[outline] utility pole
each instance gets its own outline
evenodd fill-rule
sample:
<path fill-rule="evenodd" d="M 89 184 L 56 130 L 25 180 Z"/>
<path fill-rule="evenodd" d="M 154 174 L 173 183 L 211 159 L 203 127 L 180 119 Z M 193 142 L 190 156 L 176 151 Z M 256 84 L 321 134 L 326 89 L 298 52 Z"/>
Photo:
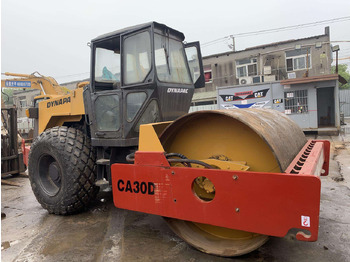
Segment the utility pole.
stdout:
<path fill-rule="evenodd" d="M 338 51 L 340 50 L 339 45 L 334 46 L 332 47 L 332 51 L 336 53 L 336 66 L 335 73 L 338 74 Z"/>
<path fill-rule="evenodd" d="M 338 51 L 340 50 L 337 50 L 336 53 L 336 74 L 338 74 Z"/>
<path fill-rule="evenodd" d="M 232 51 L 235 51 L 235 38 L 232 36 L 231 35 L 232 41 Z"/>
<path fill-rule="evenodd" d="M 229 36 L 227 41 L 230 41 L 228 40 L 232 39 L 232 44 L 228 43 L 227 43 L 229 48 L 232 49 L 233 53 L 235 50 L 235 37 L 234 39 L 233 35 L 231 35 Z"/>
<path fill-rule="evenodd" d="M 306 64 L 307 71 L 306 72 L 306 77 L 310 76 L 309 75 L 309 48 L 307 48 Z"/>

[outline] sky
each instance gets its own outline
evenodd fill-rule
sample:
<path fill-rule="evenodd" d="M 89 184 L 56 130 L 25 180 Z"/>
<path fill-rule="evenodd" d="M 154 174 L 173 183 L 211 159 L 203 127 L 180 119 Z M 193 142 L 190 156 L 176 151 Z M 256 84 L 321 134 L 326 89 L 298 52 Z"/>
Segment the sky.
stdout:
<path fill-rule="evenodd" d="M 327 1 L 323 0 L 312 1 L 298 0 L 291 1 L 279 0 L 266 1 L 256 0 L 236 1 L 232 0 L 200 1 L 178 0 L 174 1 L 156 0 L 140 1 L 100 0 L 1 0 L 1 72 L 30 73 L 37 71 L 46 76 L 53 76 L 60 83 L 88 78 L 90 65 L 90 49 L 86 44 L 92 39 L 99 35 L 130 26 L 152 21 L 163 23 L 184 33 L 188 42 L 199 41 L 203 44 L 232 35 L 243 33 L 303 24 L 350 16 L 350 0 Z M 343 58 L 350 57 L 350 18 L 345 21 L 319 25 L 303 28 L 245 37 L 235 37 L 236 50 L 240 50 L 250 47 L 269 43 L 324 34 L 324 27 L 330 25 L 331 41 L 348 41 L 331 44 L 340 46 L 339 57 Z M 229 45 L 231 40 L 222 40 L 214 44 L 202 46 L 202 55 L 207 55 L 230 51 Z M 350 59 L 338 60 L 350 67 Z"/>

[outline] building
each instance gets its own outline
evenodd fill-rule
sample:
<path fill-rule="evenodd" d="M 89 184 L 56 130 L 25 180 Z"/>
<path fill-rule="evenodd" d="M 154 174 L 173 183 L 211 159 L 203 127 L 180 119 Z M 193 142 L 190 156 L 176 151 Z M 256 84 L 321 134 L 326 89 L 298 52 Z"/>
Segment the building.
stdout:
<path fill-rule="evenodd" d="M 76 81 L 67 82 L 60 84 L 63 86 L 69 89 L 69 90 L 73 90 L 77 88 L 79 83 L 89 81 L 91 80 L 88 78 L 86 79 L 84 79 Z"/>
<path fill-rule="evenodd" d="M 25 112 L 27 108 L 35 106 L 34 105 L 34 98 L 39 95 L 40 95 L 40 90 L 32 89 L 34 90 L 30 90 L 16 91 L 13 93 L 13 102 L 15 106 L 17 109 L 17 117 L 19 118 L 26 117 L 26 113 Z"/>
<path fill-rule="evenodd" d="M 217 108 L 221 109 L 230 108 L 271 108 L 285 113 L 305 131 L 312 131 L 332 133 L 336 133 L 340 130 L 339 91 L 338 81 L 344 81 L 336 74 L 331 74 L 332 50 L 329 27 L 325 27 L 325 34 L 305 38 L 274 43 L 248 48 L 244 50 L 228 52 L 204 57 L 203 62 L 206 84 L 205 88 L 196 90 L 192 103 L 191 111 Z"/>
<path fill-rule="evenodd" d="M 219 109 L 243 108 L 271 108 L 284 113 L 301 127 L 305 131 L 316 131 L 319 133 L 336 134 L 340 131 L 339 92 L 339 88 L 338 84 L 339 76 L 335 73 L 326 75 L 288 79 L 266 83 L 239 85 L 228 87 L 222 87 L 218 88 L 218 105 Z"/>
<path fill-rule="evenodd" d="M 40 95 L 40 90 L 35 89 L 33 90 L 15 91 L 13 94 L 13 102 L 15 106 L 17 109 L 17 120 L 18 126 L 17 124 L 18 132 L 19 132 L 25 137 L 31 137 L 30 133 L 31 133 L 34 127 L 34 123 L 33 119 L 27 118 L 26 113 L 26 109 L 34 106 L 34 98 L 39 95 Z"/>
<path fill-rule="evenodd" d="M 216 97 L 213 92 L 219 87 L 275 82 L 290 79 L 302 78 L 306 75 L 310 77 L 331 74 L 332 53 L 330 41 L 330 34 L 329 27 L 326 27 L 323 35 L 314 36 L 300 39 L 296 39 L 268 44 L 249 48 L 241 51 L 234 51 L 207 56 L 203 58 L 203 63 L 206 83 L 205 88 L 196 90 L 193 101 L 193 107 L 199 102 L 201 107 L 207 104 L 210 109 L 216 102 Z"/>

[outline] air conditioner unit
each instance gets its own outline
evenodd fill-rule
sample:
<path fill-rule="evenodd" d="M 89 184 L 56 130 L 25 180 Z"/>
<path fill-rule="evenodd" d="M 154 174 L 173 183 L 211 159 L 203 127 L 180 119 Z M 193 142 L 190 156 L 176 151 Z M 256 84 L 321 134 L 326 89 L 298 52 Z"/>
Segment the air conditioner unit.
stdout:
<path fill-rule="evenodd" d="M 256 77 L 252 77 L 252 78 L 254 85 L 256 83 L 260 83 L 264 82 L 264 76 L 254 76 Z"/>
<path fill-rule="evenodd" d="M 269 76 L 264 76 L 264 82 L 272 82 L 276 81 L 276 75 L 267 75 Z"/>
<path fill-rule="evenodd" d="M 239 83 L 240 85 L 251 84 L 253 83 L 253 81 L 252 77 L 240 77 L 239 79 Z"/>

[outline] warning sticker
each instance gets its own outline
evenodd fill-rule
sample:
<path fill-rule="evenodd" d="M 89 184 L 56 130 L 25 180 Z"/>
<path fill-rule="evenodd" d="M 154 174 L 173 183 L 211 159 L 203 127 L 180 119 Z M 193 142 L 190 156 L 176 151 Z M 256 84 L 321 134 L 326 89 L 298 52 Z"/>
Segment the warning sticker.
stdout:
<path fill-rule="evenodd" d="M 261 98 L 266 97 L 267 93 L 268 93 L 269 89 L 262 89 L 264 90 L 260 90 L 253 92 L 254 91 L 249 91 L 236 93 L 233 95 L 220 95 L 224 102 L 228 102 L 240 100 L 253 99 Z"/>
<path fill-rule="evenodd" d="M 308 216 L 301 216 L 301 226 L 306 227 L 310 227 L 310 217 Z"/>

